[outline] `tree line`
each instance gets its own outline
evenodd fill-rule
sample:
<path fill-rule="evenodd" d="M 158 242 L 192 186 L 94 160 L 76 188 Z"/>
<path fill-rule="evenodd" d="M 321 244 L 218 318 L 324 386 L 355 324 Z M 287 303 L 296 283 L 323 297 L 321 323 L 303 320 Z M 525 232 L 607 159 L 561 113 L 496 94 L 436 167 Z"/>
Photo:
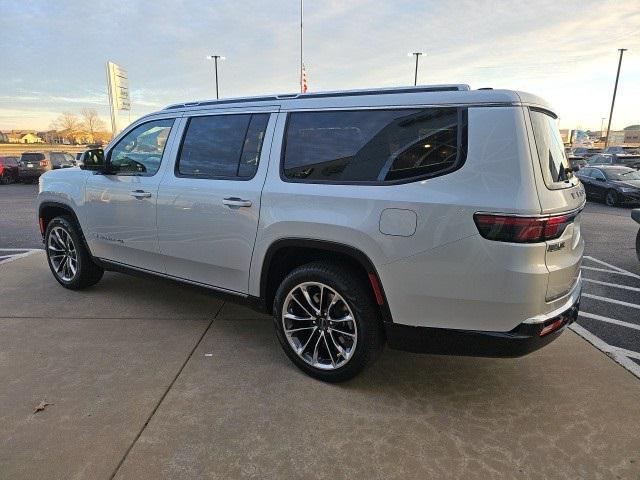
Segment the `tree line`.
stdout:
<path fill-rule="evenodd" d="M 51 130 L 55 130 L 59 141 L 67 140 L 70 143 L 91 143 L 101 141 L 108 141 L 111 137 L 111 133 L 107 131 L 106 123 L 99 117 L 96 109 L 90 108 L 84 108 L 80 111 L 80 115 L 70 112 L 64 112 L 52 122 L 50 126 Z"/>

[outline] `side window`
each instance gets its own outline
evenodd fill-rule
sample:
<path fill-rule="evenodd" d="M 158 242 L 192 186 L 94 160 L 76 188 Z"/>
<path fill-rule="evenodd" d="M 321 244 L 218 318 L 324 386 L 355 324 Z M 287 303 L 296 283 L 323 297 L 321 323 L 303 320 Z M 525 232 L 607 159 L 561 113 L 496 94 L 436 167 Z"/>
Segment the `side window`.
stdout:
<path fill-rule="evenodd" d="M 592 175 L 593 169 L 591 168 L 583 168 L 579 170 L 579 176 L 584 177 L 591 177 Z"/>
<path fill-rule="evenodd" d="M 187 126 L 176 167 L 176 175 L 181 176 L 199 178 L 224 178 L 229 179 L 240 178 L 247 179 L 253 177 L 257 169 L 262 145 L 269 117 L 269 114 L 228 114 L 226 115 L 200 116 L 190 118 Z"/>
<path fill-rule="evenodd" d="M 537 150 L 545 184 L 549 187 L 556 188 L 569 188 L 572 184 L 564 183 L 573 176 L 565 153 L 563 141 L 559 132 L 556 119 L 546 112 L 530 108 L 530 115 L 533 131 L 535 143 Z"/>
<path fill-rule="evenodd" d="M 466 157 L 466 109 L 454 108 L 429 108 L 422 109 L 367 110 L 349 111 L 297 112 L 289 114 L 283 158 L 283 178 L 297 181 L 309 181 L 382 183 L 397 181 L 410 181 L 449 173 L 462 165 Z"/>
<path fill-rule="evenodd" d="M 109 157 L 110 169 L 115 174 L 152 176 L 157 172 L 160 166 L 163 153 L 173 124 L 175 119 L 161 119 L 141 124 L 125 135 L 111 151 Z"/>
<path fill-rule="evenodd" d="M 604 174 L 599 170 L 595 170 L 594 168 L 592 175 L 593 178 L 596 179 L 600 179 L 604 180 L 606 179 Z"/>

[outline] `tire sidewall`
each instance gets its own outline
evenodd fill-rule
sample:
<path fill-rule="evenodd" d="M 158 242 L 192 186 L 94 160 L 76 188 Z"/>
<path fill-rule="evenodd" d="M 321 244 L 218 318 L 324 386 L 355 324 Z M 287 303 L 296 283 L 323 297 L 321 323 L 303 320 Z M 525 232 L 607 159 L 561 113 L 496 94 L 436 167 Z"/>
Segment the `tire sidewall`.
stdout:
<path fill-rule="evenodd" d="M 618 195 L 616 191 L 614 190 L 608 190 L 605 196 L 605 203 L 609 206 L 616 206 L 618 202 Z M 610 203 L 609 199 L 610 195 L 612 199 Z"/>
<path fill-rule="evenodd" d="M 376 356 L 374 352 L 380 348 L 381 340 L 381 332 L 379 316 L 370 293 L 364 289 L 359 278 L 348 271 L 332 265 L 310 264 L 298 268 L 291 272 L 283 281 L 276 292 L 273 309 L 273 317 L 274 325 L 278 339 L 289 359 L 299 368 L 311 376 L 324 381 L 333 382 L 343 381 L 353 377 L 364 368 L 366 364 Z M 282 322 L 282 312 L 284 301 L 291 290 L 302 283 L 312 281 L 322 283 L 337 291 L 347 303 L 354 316 L 358 337 L 354 354 L 344 366 L 334 370 L 323 370 L 312 366 L 306 362 L 294 351 L 285 335 Z"/>

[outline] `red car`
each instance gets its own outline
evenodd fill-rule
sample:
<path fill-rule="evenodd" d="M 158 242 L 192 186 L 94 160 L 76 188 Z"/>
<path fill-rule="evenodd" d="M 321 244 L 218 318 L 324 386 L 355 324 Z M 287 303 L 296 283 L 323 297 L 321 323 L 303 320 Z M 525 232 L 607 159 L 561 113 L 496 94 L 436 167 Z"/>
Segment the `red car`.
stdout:
<path fill-rule="evenodd" d="M 0 183 L 5 184 L 13 183 L 17 181 L 19 176 L 19 157 L 9 156 L 0 157 Z"/>

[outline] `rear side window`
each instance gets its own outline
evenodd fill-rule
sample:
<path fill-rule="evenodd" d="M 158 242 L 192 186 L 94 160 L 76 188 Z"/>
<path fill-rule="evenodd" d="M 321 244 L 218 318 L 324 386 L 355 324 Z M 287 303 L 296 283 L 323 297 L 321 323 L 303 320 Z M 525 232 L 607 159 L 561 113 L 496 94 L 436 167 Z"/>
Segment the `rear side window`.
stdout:
<path fill-rule="evenodd" d="M 454 108 L 430 108 L 424 109 L 364 110 L 350 111 L 296 112 L 289 114 L 282 165 L 282 178 L 291 181 L 341 183 L 374 183 L 379 184 L 412 181 L 448 173 L 460 167 L 466 158 L 466 109 Z"/>
<path fill-rule="evenodd" d="M 549 187 L 553 187 L 564 186 L 563 183 L 573 177 L 573 173 L 569 165 L 564 149 L 564 145 L 557 126 L 556 119 L 546 112 L 534 109 L 530 109 L 530 114 L 536 147 L 545 183 Z M 568 184 L 565 186 L 569 187 L 572 185 Z"/>
<path fill-rule="evenodd" d="M 176 168 L 176 175 L 185 177 L 204 178 L 248 179 L 254 176 L 258 166 L 259 158 L 268 120 L 269 114 L 236 114 L 194 117 L 190 118 L 185 133 Z"/>

